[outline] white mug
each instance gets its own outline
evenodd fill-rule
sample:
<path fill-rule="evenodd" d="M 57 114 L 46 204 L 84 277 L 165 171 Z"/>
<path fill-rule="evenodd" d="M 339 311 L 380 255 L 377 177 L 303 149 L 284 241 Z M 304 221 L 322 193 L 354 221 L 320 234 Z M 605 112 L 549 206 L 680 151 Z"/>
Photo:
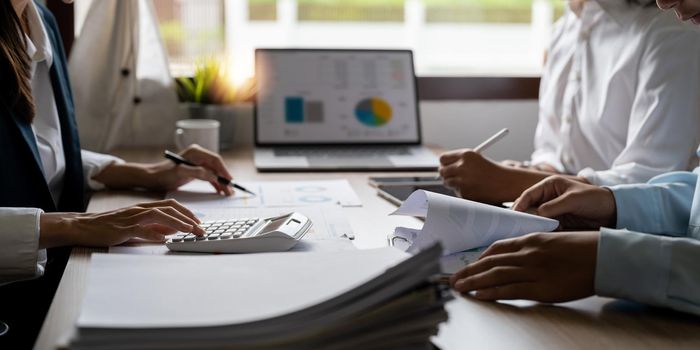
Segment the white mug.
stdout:
<path fill-rule="evenodd" d="M 197 144 L 215 153 L 219 153 L 219 133 L 220 125 L 219 121 L 207 119 L 188 119 L 186 120 L 181 120 L 176 122 L 175 140 L 175 144 L 178 149 L 182 150 L 192 144 Z"/>

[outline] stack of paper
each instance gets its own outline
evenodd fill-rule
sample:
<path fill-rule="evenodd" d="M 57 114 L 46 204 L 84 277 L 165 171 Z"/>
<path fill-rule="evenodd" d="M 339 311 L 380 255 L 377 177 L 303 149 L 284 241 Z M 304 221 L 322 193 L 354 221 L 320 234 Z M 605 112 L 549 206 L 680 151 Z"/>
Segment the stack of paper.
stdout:
<path fill-rule="evenodd" d="M 191 349 L 215 348 L 238 349 L 385 349 L 389 348 L 423 349 L 428 348 L 430 336 L 436 333 L 438 324 L 446 320 L 444 305 L 449 293 L 428 282 L 431 276 L 439 271 L 438 259 L 442 249 L 436 245 L 413 257 L 394 248 L 323 253 L 271 254 L 205 256 L 93 255 L 87 290 L 71 349 Z"/>
<path fill-rule="evenodd" d="M 394 237 L 389 237 L 397 246 L 404 242 L 406 251 L 414 253 L 440 242 L 443 246 L 446 254 L 450 254 L 476 248 L 485 247 L 499 240 L 515 237 L 534 232 L 546 232 L 555 230 L 559 225 L 559 221 L 533 215 L 422 190 L 418 190 L 411 195 L 393 215 L 407 215 L 425 218 L 425 224 L 421 230 L 399 227 L 394 231 Z"/>

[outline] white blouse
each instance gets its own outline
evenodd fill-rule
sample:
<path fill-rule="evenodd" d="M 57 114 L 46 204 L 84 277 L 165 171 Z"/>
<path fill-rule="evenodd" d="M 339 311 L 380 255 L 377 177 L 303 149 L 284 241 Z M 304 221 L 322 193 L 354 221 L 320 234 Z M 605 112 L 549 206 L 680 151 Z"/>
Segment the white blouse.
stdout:
<path fill-rule="evenodd" d="M 698 163 L 695 151 L 700 141 L 700 29 L 679 22 L 672 11 L 661 12 L 658 8 L 629 5 L 623 0 L 594 0 L 586 2 L 579 17 L 571 9 L 557 22 L 541 84 L 539 121 L 531 163 L 549 163 L 561 172 L 581 175 L 597 186 L 644 182 L 661 173 L 694 168 Z"/>
<path fill-rule="evenodd" d="M 27 38 L 27 52 L 32 61 L 32 77 L 31 83 L 36 113 L 32 127 L 35 135 L 45 177 L 55 203 L 60 198 L 66 166 L 59 118 L 50 77 L 50 68 L 53 63 L 53 51 L 38 10 L 31 0 L 26 8 L 31 36 Z M 46 260 L 46 251 L 38 249 L 39 235 L 39 220 L 42 210 L 35 208 L 0 208 L 0 284 L 25 279 L 42 276 Z M 91 178 L 113 163 L 122 161 L 115 157 L 82 150 L 83 168 L 84 176 L 90 188 L 95 191 L 105 187 Z"/>

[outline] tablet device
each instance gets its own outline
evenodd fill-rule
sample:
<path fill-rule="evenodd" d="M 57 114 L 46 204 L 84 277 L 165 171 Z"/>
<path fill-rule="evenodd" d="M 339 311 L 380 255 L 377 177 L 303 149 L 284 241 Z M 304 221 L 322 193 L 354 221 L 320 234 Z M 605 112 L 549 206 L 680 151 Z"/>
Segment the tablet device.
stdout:
<path fill-rule="evenodd" d="M 410 185 L 438 185 L 442 184 L 443 180 L 435 175 L 429 176 L 403 176 L 381 177 L 370 177 L 368 181 L 371 187 L 387 186 Z"/>
<path fill-rule="evenodd" d="M 378 195 L 383 198 L 396 205 L 399 206 L 416 190 L 423 190 L 443 194 L 450 196 L 456 196 L 455 191 L 442 185 L 416 184 L 414 185 L 378 185 Z"/>

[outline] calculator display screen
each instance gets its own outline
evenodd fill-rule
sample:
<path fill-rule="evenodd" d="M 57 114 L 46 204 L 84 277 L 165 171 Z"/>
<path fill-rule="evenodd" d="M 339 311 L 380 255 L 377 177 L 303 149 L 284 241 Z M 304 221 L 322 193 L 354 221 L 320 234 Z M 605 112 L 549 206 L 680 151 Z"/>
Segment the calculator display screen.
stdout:
<path fill-rule="evenodd" d="M 266 225 L 261 233 L 266 233 L 274 231 L 278 229 L 286 222 L 289 217 L 285 216 L 271 221 Z"/>

